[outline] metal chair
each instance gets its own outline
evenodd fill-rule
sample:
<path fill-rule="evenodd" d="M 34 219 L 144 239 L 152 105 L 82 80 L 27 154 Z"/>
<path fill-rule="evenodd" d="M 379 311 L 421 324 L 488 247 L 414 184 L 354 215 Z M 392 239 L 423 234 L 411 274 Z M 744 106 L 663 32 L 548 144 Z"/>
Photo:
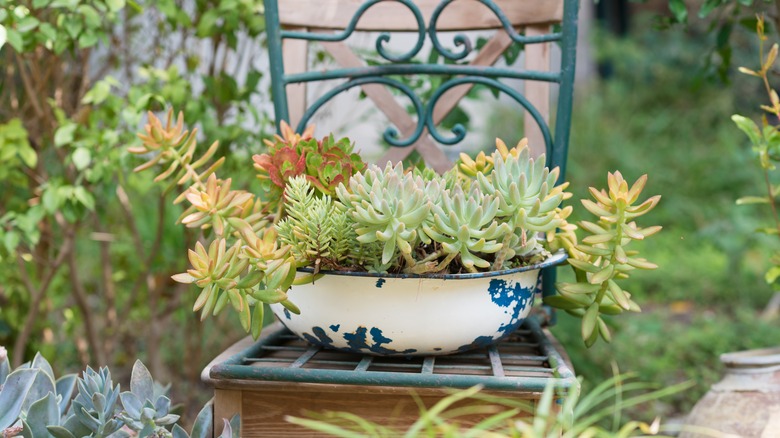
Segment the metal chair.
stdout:
<path fill-rule="evenodd" d="M 437 127 L 474 85 L 497 89 L 517 102 L 524 112 L 524 129 L 534 153 L 547 152 L 547 166 L 561 168 L 561 179 L 565 173 L 572 106 L 579 0 L 264 0 L 273 97 L 277 126 L 284 120 L 301 133 L 319 109 L 336 95 L 358 86 L 390 121 L 382 136 L 391 147 L 382 160 L 400 161 L 416 150 L 429 167 L 441 172 L 452 166 L 441 147 L 452 147 L 465 138 L 466 128 L 456 124 L 447 135 Z M 449 377 L 437 379 L 434 359 L 422 358 L 419 363 L 391 361 L 377 367 L 374 374 L 368 373 L 374 358 L 315 350 L 287 335 L 282 328 L 270 328 L 258 344 L 245 339 L 216 359 L 205 369 L 202 377 L 216 387 L 215 414 L 222 417 L 239 411 L 250 422 L 248 408 L 268 409 L 285 394 L 300 390 L 309 395 L 293 398 L 296 407 L 317 408 L 316 398 L 326 393 L 362 399 L 371 386 L 380 388 L 374 396 L 398 392 L 406 398 L 411 387 L 437 393 L 435 386 L 465 387 L 478 383 L 498 392 L 512 390 L 514 394 L 536 394 L 553 378 L 560 387 L 575 384 L 574 375 L 535 318 L 504 346 L 485 350 L 483 359 L 465 355 L 466 365 Z M 344 41 L 356 32 L 378 32 L 374 43 L 379 63 L 366 64 Z M 437 75 L 449 78 L 425 102 L 399 77 L 407 75 Z M 504 51 L 513 45 L 523 45 L 526 60 L 522 69 L 494 66 Z M 308 50 L 316 42 L 339 66 L 320 66 L 310 71 Z M 393 52 L 387 47 L 395 32 L 411 33 L 416 39 L 412 47 Z M 307 103 L 307 84 L 335 80 L 341 81 L 317 99 Z M 478 52 L 467 31 L 495 30 L 492 37 Z M 434 50 L 452 63 L 432 64 L 414 60 L 427 50 Z M 554 293 L 554 270 L 543 273 L 543 294 Z M 415 114 L 411 114 L 396 101 L 391 88 L 410 100 Z M 550 69 L 551 44 L 560 45 L 560 66 Z M 507 79 L 523 79 L 525 86 L 523 93 L 506 84 Z M 503 362 L 496 348 L 516 349 Z M 550 84 L 558 84 L 555 105 L 550 102 Z M 555 110 L 555 127 L 550 127 L 551 108 Z"/>

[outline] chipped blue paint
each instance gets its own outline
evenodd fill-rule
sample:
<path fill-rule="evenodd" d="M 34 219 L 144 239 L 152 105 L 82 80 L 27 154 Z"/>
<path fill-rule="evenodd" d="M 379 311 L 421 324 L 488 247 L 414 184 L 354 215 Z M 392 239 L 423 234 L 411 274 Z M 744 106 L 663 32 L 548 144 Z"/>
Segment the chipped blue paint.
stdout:
<path fill-rule="evenodd" d="M 291 314 L 287 308 L 284 308 L 283 310 L 285 317 L 289 320 L 291 320 Z"/>
<path fill-rule="evenodd" d="M 333 348 L 333 340 L 328 336 L 324 330 L 320 327 L 315 326 L 311 328 L 315 336 L 307 333 L 303 333 L 303 337 L 309 342 L 315 344 L 321 345 L 327 347 Z"/>
<path fill-rule="evenodd" d="M 495 338 L 490 336 L 480 336 L 476 338 L 469 344 L 464 345 L 457 348 L 456 352 L 463 352 L 475 349 L 486 347 L 492 344 L 495 340 Z"/>
<path fill-rule="evenodd" d="M 529 307 L 533 305 L 534 295 L 534 287 L 528 288 L 524 288 L 518 281 L 510 285 L 506 280 L 498 279 L 491 279 L 488 289 L 492 302 L 500 307 L 505 309 L 505 314 L 511 314 L 512 318 L 508 323 L 501 325 L 498 329 L 498 338 L 502 338 L 507 335 L 515 331 L 524 320 L 519 315 Z"/>
<path fill-rule="evenodd" d="M 340 324 L 334 324 L 329 326 L 332 331 L 337 333 L 340 328 Z"/>
<path fill-rule="evenodd" d="M 363 353 L 373 353 L 383 355 L 402 355 L 415 353 L 417 349 L 409 349 L 401 351 L 394 350 L 383 346 L 383 344 L 389 344 L 393 340 L 384 336 L 381 329 L 374 327 L 369 330 L 365 326 L 361 326 L 353 333 L 345 333 L 343 336 L 349 346 L 348 351 Z M 371 335 L 372 345 L 368 345 L 367 336 L 368 332 Z"/>
<path fill-rule="evenodd" d="M 383 284 L 387 281 L 383 278 L 381 278 L 376 281 L 376 287 L 378 288 L 382 288 Z"/>

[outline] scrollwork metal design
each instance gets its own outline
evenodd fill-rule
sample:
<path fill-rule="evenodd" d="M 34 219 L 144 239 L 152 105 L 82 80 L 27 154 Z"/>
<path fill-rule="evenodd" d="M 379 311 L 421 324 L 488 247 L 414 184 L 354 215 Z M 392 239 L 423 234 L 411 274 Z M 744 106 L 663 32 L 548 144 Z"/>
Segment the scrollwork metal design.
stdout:
<path fill-rule="evenodd" d="M 410 87 L 397 80 L 385 77 L 365 77 L 351 80 L 341 84 L 319 97 L 306 111 L 303 115 L 297 127 L 297 132 L 303 132 L 311 117 L 326 103 L 339 94 L 357 86 L 369 84 L 383 84 L 399 90 L 411 100 L 418 117 L 417 125 L 414 132 L 406 139 L 398 140 L 399 132 L 395 127 L 391 126 L 385 129 L 383 135 L 383 139 L 389 144 L 396 147 L 406 147 L 411 145 L 417 141 L 422 135 L 424 124 L 423 117 L 424 111 L 424 107 L 420 99 Z"/>
<path fill-rule="evenodd" d="M 552 139 L 549 127 L 541 114 L 524 96 L 504 83 L 491 78 L 475 76 L 458 77 L 447 81 L 440 86 L 431 97 L 428 103 L 424 105 L 421 100 L 409 86 L 397 80 L 379 76 L 353 79 L 333 88 L 316 100 L 303 115 L 297 127 L 298 132 L 302 132 L 313 115 L 326 103 L 339 94 L 355 87 L 370 84 L 383 84 L 394 88 L 398 90 L 410 99 L 418 116 L 417 125 L 414 132 L 407 139 L 399 139 L 399 132 L 393 125 L 384 130 L 383 137 L 388 144 L 398 147 L 406 147 L 415 143 L 422 136 L 425 126 L 433 138 L 438 142 L 444 145 L 454 145 L 460 143 L 465 137 L 468 130 L 461 124 L 457 124 L 451 129 L 452 137 L 446 137 L 440 133 L 433 120 L 433 112 L 440 98 L 449 90 L 460 85 L 468 84 L 475 85 L 484 85 L 498 90 L 508 95 L 527 110 L 540 128 L 548 151 L 552 149 Z"/>
<path fill-rule="evenodd" d="M 462 60 L 470 54 L 473 48 L 470 38 L 463 33 L 459 33 L 454 36 L 453 41 L 456 47 L 461 47 L 461 50 L 454 52 L 444 47 L 439 40 L 437 30 L 437 23 L 440 16 L 444 9 L 451 4 L 454 0 L 442 0 L 432 13 L 429 25 L 427 30 L 433 46 L 442 56 L 453 61 Z M 501 9 L 491 0 L 477 0 L 490 9 L 497 17 L 503 28 L 515 43 L 524 44 L 533 44 L 553 41 L 557 41 L 561 39 L 561 33 L 553 33 L 529 37 L 522 35 L 517 32 Z"/>
<path fill-rule="evenodd" d="M 386 50 L 385 44 L 389 42 L 392 36 L 388 33 L 382 33 L 377 37 L 375 45 L 378 54 L 383 58 L 391 62 L 405 62 L 410 60 L 419 53 L 424 44 L 426 29 L 425 21 L 421 12 L 412 0 L 393 0 L 404 5 L 413 13 L 418 27 L 418 38 L 416 43 L 412 49 L 405 53 L 398 55 L 394 55 Z M 300 39 L 314 41 L 334 42 L 343 41 L 353 34 L 362 15 L 370 8 L 376 4 L 386 0 L 368 0 L 359 7 L 354 14 L 349 23 L 342 32 L 331 34 L 315 32 L 283 31 L 281 33 L 282 38 Z"/>
<path fill-rule="evenodd" d="M 549 153 L 553 148 L 552 138 L 549 127 L 541 114 L 524 96 L 504 83 L 491 78 L 472 76 L 460 77 L 449 80 L 442 84 L 431 97 L 426 107 L 424 115 L 425 124 L 431 136 L 438 142 L 444 145 L 453 145 L 459 143 L 465 138 L 466 130 L 464 126 L 460 124 L 456 124 L 450 131 L 455 135 L 450 138 L 444 137 L 438 130 L 433 121 L 433 111 L 439 99 L 449 90 L 457 86 L 465 84 L 478 84 L 487 86 L 503 92 L 512 98 L 527 110 L 538 125 L 542 133 L 546 148 Z"/>

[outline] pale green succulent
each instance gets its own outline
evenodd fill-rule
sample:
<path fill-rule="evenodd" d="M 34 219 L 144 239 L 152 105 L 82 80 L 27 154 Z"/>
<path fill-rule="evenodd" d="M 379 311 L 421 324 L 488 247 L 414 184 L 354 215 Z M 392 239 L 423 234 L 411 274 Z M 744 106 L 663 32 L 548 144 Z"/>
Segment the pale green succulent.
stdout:
<path fill-rule="evenodd" d="M 503 157 L 497 151 L 493 155 L 494 168 L 490 174 L 477 173 L 477 181 L 480 188 L 484 193 L 497 196 L 499 203 L 498 216 L 508 218 L 509 223 L 516 228 L 537 232 L 546 232 L 554 229 L 559 225 L 555 210 L 564 198 L 563 193 L 565 186 L 555 186 L 559 173 L 557 167 L 551 171 L 545 167 L 545 158 L 543 154 L 536 160 L 530 157 L 529 148 L 523 148 L 517 156 L 509 154 Z"/>
<path fill-rule="evenodd" d="M 408 262 L 411 258 L 411 254 L 420 237 L 419 230 L 431 211 L 431 203 L 427 198 L 425 191 L 426 183 L 421 176 L 404 172 L 400 164 L 393 167 L 388 163 L 384 170 L 372 164 L 365 172 L 355 174 L 349 181 L 349 191 L 343 183 L 337 189 L 337 194 L 342 203 L 351 211 L 352 218 L 356 224 L 357 240 L 362 243 L 383 242 L 382 259 L 384 265 L 395 257 L 397 248 Z"/>
<path fill-rule="evenodd" d="M 38 353 L 32 361 L 12 371 L 4 349 L 0 346 L 0 436 L 18 436 L 36 438 L 74 438 L 79 437 L 98 438 L 161 437 L 172 438 L 204 438 L 212 436 L 213 422 L 213 410 L 211 405 L 205 406 L 197 416 L 192 432 L 188 433 L 176 423 L 180 417 L 170 413 L 171 403 L 166 394 L 169 388 L 156 383 L 146 368 L 140 361 L 136 361 L 132 373 L 129 392 L 120 393 L 120 385 L 114 383 L 108 368 L 101 368 L 98 372 L 88 367 L 81 377 L 71 373 L 56 380 L 50 363 Z M 236 414 L 225 426 L 220 438 L 234 438 L 239 436 L 240 419 Z"/>
<path fill-rule="evenodd" d="M 475 266 L 481 268 L 489 268 L 491 263 L 476 254 L 483 253 L 488 254 L 498 252 L 503 246 L 496 240 L 511 231 L 506 223 L 500 225 L 495 219 L 499 206 L 499 201 L 496 196 L 482 194 L 475 186 L 467 195 L 460 186 L 456 186 L 453 190 L 440 191 L 440 202 L 435 204 L 433 208 L 433 223 L 422 225 L 425 234 L 441 245 L 443 251 L 449 256 L 437 267 L 437 271 L 443 269 L 456 255 L 460 255 L 461 262 L 468 271 L 476 272 Z"/>

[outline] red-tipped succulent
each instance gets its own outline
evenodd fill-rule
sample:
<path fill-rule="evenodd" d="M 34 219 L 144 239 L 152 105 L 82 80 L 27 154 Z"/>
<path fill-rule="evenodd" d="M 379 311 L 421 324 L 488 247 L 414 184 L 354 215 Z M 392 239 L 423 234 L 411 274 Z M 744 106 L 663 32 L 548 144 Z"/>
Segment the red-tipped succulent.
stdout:
<path fill-rule="evenodd" d="M 276 208 L 283 197 L 284 188 L 290 178 L 300 175 L 305 175 L 315 189 L 322 194 L 333 195 L 337 186 L 343 182 L 347 182 L 351 176 L 365 168 L 365 164 L 358 153 L 353 152 L 354 145 L 346 138 L 336 141 L 333 136 L 326 137 L 318 141 L 312 137 L 313 127 L 308 127 L 303 134 L 295 134 L 286 123 L 282 122 L 282 136 L 275 136 L 275 142 L 267 141 L 268 153 L 253 156 L 254 166 L 268 195 L 269 207 Z"/>

